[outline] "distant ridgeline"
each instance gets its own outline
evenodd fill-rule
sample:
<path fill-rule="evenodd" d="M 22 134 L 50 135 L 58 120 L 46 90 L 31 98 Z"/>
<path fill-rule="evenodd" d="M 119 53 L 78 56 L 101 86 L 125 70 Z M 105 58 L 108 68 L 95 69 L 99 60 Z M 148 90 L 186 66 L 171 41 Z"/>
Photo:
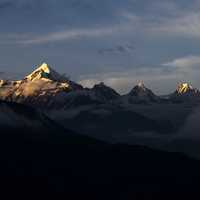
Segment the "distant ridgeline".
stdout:
<path fill-rule="evenodd" d="M 179 84 L 176 90 L 171 94 L 163 96 L 157 96 L 141 82 L 132 89 L 128 94 L 124 95 L 120 95 L 113 89 L 107 86 L 103 83 L 97 84 L 92 89 L 87 88 L 83 88 L 81 85 L 74 82 L 54 70 L 47 64 L 43 63 L 42 65 L 21 80 L 0 80 L 0 99 L 8 101 L 11 101 L 29 105 L 38 107 L 43 109 L 47 109 L 51 108 L 54 109 L 67 108 L 75 106 L 83 105 L 112 104 L 122 105 L 133 104 L 147 104 L 167 102 L 175 103 L 180 102 L 197 102 L 200 97 L 200 90 L 193 88 L 189 83 L 183 83 Z"/>

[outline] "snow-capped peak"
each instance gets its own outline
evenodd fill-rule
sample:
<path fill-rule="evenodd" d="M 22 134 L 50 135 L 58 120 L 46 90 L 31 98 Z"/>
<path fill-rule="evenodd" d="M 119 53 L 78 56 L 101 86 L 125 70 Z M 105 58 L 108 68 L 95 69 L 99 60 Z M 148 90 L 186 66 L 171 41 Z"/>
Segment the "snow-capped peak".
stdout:
<path fill-rule="evenodd" d="M 180 94 L 184 94 L 190 91 L 194 90 L 196 89 L 192 89 L 194 88 L 188 83 L 180 83 L 177 88 L 177 93 Z"/>
<path fill-rule="evenodd" d="M 60 82 L 63 81 L 67 81 L 67 78 L 66 78 L 58 73 L 50 67 L 47 63 L 44 63 L 40 66 L 30 74 L 24 78 L 27 80 L 34 81 L 34 80 L 43 79 L 51 80 Z"/>
<path fill-rule="evenodd" d="M 5 81 L 4 80 L 0 80 L 0 87 L 4 85 Z"/>
<path fill-rule="evenodd" d="M 187 82 L 183 82 L 183 83 L 178 84 L 176 91 L 169 97 L 174 101 L 180 102 L 189 101 L 195 102 L 197 99 L 199 102 L 200 92 L 198 89 L 197 89 L 193 87 L 188 83 Z"/>
<path fill-rule="evenodd" d="M 141 80 L 138 84 L 139 87 L 144 87 L 144 82 L 142 81 Z"/>
<path fill-rule="evenodd" d="M 141 81 L 135 86 L 145 91 L 146 89 L 146 88 L 143 81 Z"/>
<path fill-rule="evenodd" d="M 146 93 L 148 93 L 150 90 L 147 88 L 145 86 L 143 81 L 142 81 L 138 82 L 138 84 L 132 89 L 131 93 L 135 94 L 135 93 L 139 94 L 137 93 L 143 93 L 141 94 Z"/>
<path fill-rule="evenodd" d="M 39 71 L 41 69 L 45 71 L 43 72 L 50 73 L 50 68 L 48 64 L 47 63 L 43 63 L 38 69 Z"/>
<path fill-rule="evenodd" d="M 159 101 L 159 97 L 154 94 L 151 90 L 146 87 L 145 86 L 143 82 L 142 81 L 138 83 L 126 96 L 128 96 L 129 102 L 129 103 L 133 103 L 138 102 L 136 103 L 143 102 L 154 102 Z"/>

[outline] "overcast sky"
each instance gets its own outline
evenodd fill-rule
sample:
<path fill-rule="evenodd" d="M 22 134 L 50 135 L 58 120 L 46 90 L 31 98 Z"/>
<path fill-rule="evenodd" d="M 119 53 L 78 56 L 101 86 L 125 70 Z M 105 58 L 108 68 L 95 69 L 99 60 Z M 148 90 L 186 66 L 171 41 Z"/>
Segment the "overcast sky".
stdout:
<path fill-rule="evenodd" d="M 91 86 L 97 82 L 102 81 L 123 93 L 129 91 L 138 81 L 142 80 L 152 89 L 157 93 L 165 93 L 172 92 L 175 88 L 177 83 L 181 81 L 188 81 L 196 87 L 200 87 L 200 0 L 99 0 L 0 0 L 0 76 L 3 76 L 3 71 L 7 74 L 12 74 L 16 73 L 19 76 L 23 76 L 31 71 L 38 65 L 43 62 L 49 63 L 53 68 L 59 72 L 68 74 L 73 79 L 87 86 Z"/>

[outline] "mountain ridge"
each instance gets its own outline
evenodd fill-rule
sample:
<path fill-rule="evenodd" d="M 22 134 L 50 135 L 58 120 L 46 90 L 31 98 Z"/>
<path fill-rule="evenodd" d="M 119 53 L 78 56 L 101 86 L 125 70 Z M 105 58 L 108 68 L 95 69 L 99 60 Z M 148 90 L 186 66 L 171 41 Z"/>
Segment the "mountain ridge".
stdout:
<path fill-rule="evenodd" d="M 154 94 L 153 91 L 146 87 L 143 82 L 139 82 L 130 92 L 125 95 L 121 95 L 116 92 L 113 88 L 107 86 L 102 82 L 98 84 L 94 85 L 94 87 L 90 89 L 89 88 L 85 88 L 79 84 L 62 75 L 57 72 L 50 66 L 46 63 L 39 66 L 31 73 L 26 76 L 20 80 L 0 80 L 0 99 L 8 101 L 11 101 L 38 107 L 45 108 L 59 109 L 73 105 L 95 104 L 109 103 L 120 104 L 151 104 L 165 102 L 183 102 L 196 101 L 200 98 L 200 94 L 199 90 L 194 88 L 188 83 L 182 83 L 178 84 L 177 88 L 174 93 L 170 95 L 166 95 L 164 99 L 162 96 Z M 83 100 L 81 103 L 81 99 Z"/>

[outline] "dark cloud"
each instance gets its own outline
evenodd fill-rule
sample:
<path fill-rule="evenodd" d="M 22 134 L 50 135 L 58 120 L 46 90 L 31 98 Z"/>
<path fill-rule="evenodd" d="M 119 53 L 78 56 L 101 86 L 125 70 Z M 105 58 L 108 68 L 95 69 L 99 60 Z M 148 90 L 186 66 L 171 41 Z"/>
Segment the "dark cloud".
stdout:
<path fill-rule="evenodd" d="M 2 10 L 6 10 L 15 6 L 15 4 L 13 2 L 9 1 L 3 1 L 5 2 L 0 2 L 0 8 L 1 12 Z"/>
<path fill-rule="evenodd" d="M 132 44 L 128 44 L 126 45 L 117 45 L 117 46 L 110 48 L 112 47 L 108 48 L 102 48 L 98 50 L 98 53 L 102 55 L 107 54 L 111 54 L 109 53 L 114 54 L 121 54 L 132 53 L 135 49 L 133 45 Z"/>
<path fill-rule="evenodd" d="M 2 25 L 6 28 L 9 28 L 15 31 L 17 27 L 13 24 L 17 24 L 18 29 L 22 30 L 27 29 L 36 30 L 42 32 L 47 32 L 56 28 L 69 27 L 67 28 L 76 27 L 100 26 L 104 26 L 113 24 L 122 23 L 123 20 L 121 16 L 122 13 L 127 11 L 140 16 L 149 16 L 146 18 L 151 19 L 153 14 L 154 21 L 158 17 L 160 18 L 164 11 L 168 8 L 168 14 L 173 8 L 173 3 L 164 4 L 159 0 L 154 0 L 153 3 L 149 1 L 145 0 L 118 0 L 116 3 L 116 0 L 66 0 L 61 0 L 57 1 L 53 0 L 9 0 L 5 1 L 0 0 L 0 8 L 5 9 L 10 9 L 9 12 L 3 12 L 7 21 L 7 24 L 2 16 L 0 20 L 0 25 Z"/>

